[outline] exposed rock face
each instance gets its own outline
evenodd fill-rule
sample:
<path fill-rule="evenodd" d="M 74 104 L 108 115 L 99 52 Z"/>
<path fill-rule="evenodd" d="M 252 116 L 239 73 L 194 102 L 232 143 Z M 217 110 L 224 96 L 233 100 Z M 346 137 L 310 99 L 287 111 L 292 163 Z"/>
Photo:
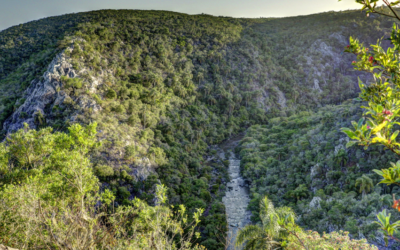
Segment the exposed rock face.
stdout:
<path fill-rule="evenodd" d="M 76 76 L 76 74 L 71 64 L 66 59 L 64 53 L 59 53 L 53 60 L 44 74 L 43 79 L 39 81 L 37 80 L 32 81 L 31 85 L 25 92 L 25 101 L 4 123 L 4 129 L 8 134 L 21 128 L 23 128 L 23 123 L 27 123 L 32 128 L 36 128 L 35 117 L 39 112 L 45 116 L 45 110 L 48 105 L 58 105 L 64 102 L 66 95 L 63 91 L 60 91 L 61 87 L 60 77 L 63 75 L 68 75 L 72 78 Z"/>
<path fill-rule="evenodd" d="M 61 76 L 67 76 L 70 78 L 74 78 L 79 77 L 79 72 L 76 72 L 70 62 L 70 59 L 66 57 L 64 51 L 55 57 L 48 67 L 41 80 L 33 80 L 25 92 L 24 99 L 25 100 L 19 108 L 4 122 L 3 129 L 9 134 L 19 129 L 23 128 L 25 122 L 32 128 L 37 128 L 37 123 L 34 118 L 40 114 L 42 114 L 44 119 L 51 113 L 52 108 L 56 106 L 65 106 L 65 103 L 69 102 L 76 103 L 81 108 L 92 108 L 93 112 L 97 112 L 102 109 L 95 101 L 90 99 L 85 96 L 71 97 L 62 90 Z M 65 118 L 73 121 L 80 110 L 74 110 L 70 116 Z M 93 81 L 90 88 L 90 92 L 94 92 L 93 89 L 99 84 L 98 81 Z M 72 51 L 72 48 L 65 49 Z"/>
<path fill-rule="evenodd" d="M 229 227 L 228 238 L 230 240 L 230 244 L 227 250 L 231 250 L 235 249 L 234 245 L 236 237 L 238 230 L 250 223 L 251 212 L 246 209 L 250 200 L 249 196 L 249 192 L 244 180 L 240 175 L 240 160 L 236 159 L 234 154 L 230 151 L 229 166 L 229 173 L 231 181 L 227 185 L 228 190 L 222 200 L 226 208 L 227 219 Z"/>

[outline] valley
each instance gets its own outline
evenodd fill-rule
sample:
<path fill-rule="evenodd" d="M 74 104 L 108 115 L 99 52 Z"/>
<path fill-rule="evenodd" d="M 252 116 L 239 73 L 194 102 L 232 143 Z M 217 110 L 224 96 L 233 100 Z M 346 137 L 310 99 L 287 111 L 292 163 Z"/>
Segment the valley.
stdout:
<path fill-rule="evenodd" d="M 393 22 L 384 17 L 372 14 L 368 17 L 358 11 L 329 12 L 299 17 L 254 19 L 191 15 L 164 11 L 102 10 L 48 18 L 12 27 L 0 33 L 0 190 L 7 190 L 0 199 L 12 200 L 10 184 L 39 210 L 48 202 L 50 219 L 53 204 L 67 204 L 69 200 L 83 204 L 89 196 L 88 207 L 104 206 L 110 218 L 92 219 L 107 228 L 107 224 L 127 226 L 122 231 L 103 241 L 97 249 L 113 249 L 102 247 L 125 237 L 150 249 L 154 236 L 149 228 L 174 228 L 158 238 L 167 239 L 174 231 L 191 232 L 189 228 L 163 220 L 157 215 L 164 214 L 197 226 L 198 236 L 190 239 L 187 244 L 212 250 L 232 249 L 237 232 L 247 225 L 264 223 L 259 204 L 266 195 L 276 207 L 289 207 L 297 214 L 296 223 L 304 229 L 319 232 L 348 231 L 351 239 L 366 239 L 380 248 L 386 245 L 375 221 L 377 213 L 392 206 L 392 195 L 400 191 L 397 186 L 377 185 L 381 179 L 372 170 L 384 168 L 397 160 L 396 155 L 380 146 L 346 148 L 349 138 L 340 130 L 365 116 L 359 106 L 366 105 L 357 97 L 360 91 L 358 79 L 366 83 L 374 82 L 370 74 L 352 69 L 355 55 L 343 52 L 351 35 L 357 37 L 367 45 L 390 35 Z M 0 226 L 8 224 L 0 234 L 0 243 L 23 249 L 28 246 L 59 244 L 61 250 L 66 243 L 48 243 L 27 229 L 26 210 L 21 210 L 21 218 L 10 217 L 10 213 L 0 213 Z M 63 160 L 77 166 L 69 154 L 80 155 L 85 173 L 78 175 L 68 172 Z M 147 211 L 136 228 L 129 228 L 133 223 L 121 219 L 134 217 L 138 211 Z M 88 180 L 70 188 L 59 172 L 78 180 L 83 176 Z M 33 224 L 45 231 L 53 224 L 42 224 L 40 215 Z M 150 232 L 142 242 L 131 233 Z M 174 239 L 180 247 L 186 245 L 183 234 Z M 8 225 L 10 221 L 20 220 L 22 229 Z M 51 194 L 40 189 L 40 183 L 48 183 Z M 120 240 L 121 249 L 133 244 Z M 54 210 L 68 211 L 69 204 Z M 40 190 L 30 196 L 24 190 Z M 4 210 L 17 206 L 4 203 Z M 391 240 L 391 250 L 400 246 Z M 383 46 L 387 47 L 391 44 L 384 39 Z M 82 205 L 79 211 L 91 210 Z M 99 226 L 99 232 L 110 232 Z M 399 215 L 394 213 L 392 219 L 398 219 Z M 26 235 L 15 232 L 26 230 Z M 93 218 L 100 213 L 92 211 Z M 81 195 L 70 199 L 68 195 Z M 201 216 L 193 218 L 201 210 Z"/>

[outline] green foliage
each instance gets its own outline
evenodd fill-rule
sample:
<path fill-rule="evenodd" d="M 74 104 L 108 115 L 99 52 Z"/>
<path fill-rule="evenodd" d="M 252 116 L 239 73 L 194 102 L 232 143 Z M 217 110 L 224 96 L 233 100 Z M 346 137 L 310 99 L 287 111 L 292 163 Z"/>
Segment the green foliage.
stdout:
<path fill-rule="evenodd" d="M 77 78 L 69 78 L 65 76 L 61 76 L 61 82 L 63 83 L 63 87 L 66 88 L 70 88 L 81 89 L 83 87 L 83 83 L 81 79 Z"/>
<path fill-rule="evenodd" d="M 240 246 L 244 245 L 244 249 L 275 249 L 282 244 L 278 241 L 287 238 L 287 231 L 285 227 L 290 224 L 294 224 L 296 216 L 290 207 L 281 207 L 276 209 L 271 201 L 265 196 L 260 202 L 260 217 L 262 222 L 262 226 L 248 225 L 239 231 L 236 240 L 236 246 Z"/>
<path fill-rule="evenodd" d="M 290 207 L 283 207 L 275 208 L 271 201 L 265 196 L 260 202 L 260 214 L 262 225 L 248 225 L 239 231 L 236 241 L 237 246 L 244 244 L 244 249 L 276 249 L 280 247 L 291 250 L 309 249 L 322 250 L 330 250 L 339 249 L 348 250 L 359 249 L 378 250 L 377 246 L 369 245 L 365 239 L 359 240 L 353 240 L 348 236 L 349 232 L 333 232 L 329 234 L 324 233 L 322 238 L 319 233 L 311 230 L 307 231 L 303 230 L 295 224 L 296 216 Z"/>
<path fill-rule="evenodd" d="M 363 194 L 364 196 L 368 191 L 369 193 L 371 189 L 374 185 L 372 179 L 365 175 L 363 175 L 357 179 L 356 180 L 355 186 L 360 186 L 359 192 Z"/>
<path fill-rule="evenodd" d="M 333 232 L 328 234 L 325 233 L 321 236 L 318 232 L 312 231 L 301 231 L 297 233 L 296 232 L 296 236 L 292 235 L 288 239 L 290 243 L 287 245 L 286 249 L 291 250 L 305 249 L 326 250 L 334 250 L 338 249 L 345 250 L 363 250 L 361 249 L 370 250 L 375 250 L 379 249 L 375 246 L 368 244 L 365 239 L 359 240 L 353 240 L 349 237 L 349 233 L 341 231 L 337 232 Z"/>
<path fill-rule="evenodd" d="M 309 112 L 301 112 L 294 116 L 270 119 L 268 125 L 255 125 L 249 128 L 240 144 L 241 167 L 243 176 L 251 182 L 250 188 L 251 198 L 249 208 L 253 214 L 252 220 L 256 223 L 260 221 L 258 204 L 262 196 L 267 195 L 276 205 L 292 207 L 300 217 L 297 222 L 300 226 L 314 230 L 321 234 L 333 230 L 351 230 L 351 237 L 357 237 L 361 232 L 369 241 L 381 236 L 376 232 L 377 226 L 371 223 L 375 218 L 375 214 L 386 208 L 390 207 L 391 194 L 397 192 L 395 186 L 390 186 L 382 188 L 374 187 L 374 183 L 379 183 L 378 176 L 371 174 L 374 169 L 396 159 L 394 154 L 374 145 L 365 151 L 358 147 L 346 149 L 347 140 L 346 135 L 339 132 L 341 127 L 350 125 L 350 120 L 359 119 L 362 114 L 361 110 L 357 107 L 358 101 L 354 100 L 335 106 L 328 106 Z M 326 113 L 331 113 L 334 118 L 329 124 L 323 122 Z M 357 220 L 357 228 L 352 227 L 349 223 Z"/>
<path fill-rule="evenodd" d="M 166 187 L 158 184 L 156 191 L 157 204 L 153 207 L 136 198 L 132 201 L 127 200 L 130 194 L 126 187 L 119 187 L 118 195 L 126 199 L 126 205 L 114 207 L 115 195 L 108 189 L 99 194 L 100 183 L 92 171 L 92 165 L 89 159 L 89 152 L 99 146 L 96 140 L 96 123 L 85 127 L 76 124 L 69 128 L 69 133 L 51 133 L 53 129 L 30 130 L 27 126 L 13 134 L 4 142 L 0 144 L 1 157 L 0 166 L 1 173 L 0 192 L 0 243 L 23 249 L 40 249 L 45 248 L 68 249 L 151 249 L 205 249 L 198 245 L 194 246 L 191 241 L 200 236 L 194 230 L 199 223 L 203 209 L 196 209 L 190 223 L 185 206 L 180 205 L 176 212 L 167 206 Z M 104 178 L 111 175 L 110 170 L 104 166 L 96 168 Z"/>
<path fill-rule="evenodd" d="M 78 23 L 86 21 L 98 15 L 94 12 L 83 14 L 72 14 L 46 18 L 14 26 L 0 32 L 0 127 L 2 127 L 3 123 L 19 104 L 18 99 L 22 98 L 24 92 L 31 83 L 33 81 L 37 82 L 43 74 L 48 65 L 54 57 L 63 48 L 68 45 L 62 42 L 63 38 L 73 33 L 76 29 Z"/>
<path fill-rule="evenodd" d="M 360 119 L 357 123 L 352 121 L 354 129 L 342 128 L 342 131 L 348 135 L 353 141 L 349 142 L 348 147 L 356 144 L 361 145 L 366 149 L 374 144 L 382 145 L 399 156 L 400 154 L 400 144 L 397 139 L 400 116 L 400 74 L 399 67 L 400 59 L 398 55 L 400 50 L 399 29 L 395 22 L 389 40 L 392 46 L 384 50 L 380 41 L 375 45 L 371 45 L 372 51 L 357 40 L 350 38 L 350 45 L 346 47 L 346 51 L 357 55 L 357 61 L 353 62 L 355 69 L 370 72 L 374 77 L 374 82 L 371 84 L 365 84 L 359 79 L 359 85 L 361 90 L 360 97 L 361 100 L 368 102 L 368 106 L 363 106 L 365 116 L 369 116 L 367 121 Z M 377 215 L 378 219 L 377 223 L 384 235 L 386 245 L 388 245 L 390 239 L 399 242 L 398 229 L 400 221 L 391 223 L 391 214 L 387 215 L 386 210 L 384 210 Z M 395 18 L 400 20 L 396 10 L 394 8 L 399 7 L 400 2 L 393 2 L 383 1 L 386 8 L 377 9 L 377 1 L 365 1 L 357 0 L 357 2 L 363 5 L 362 9 L 366 9 L 367 15 L 374 13 Z M 398 170 L 400 164 L 391 163 L 392 167 L 388 169 L 374 170 L 378 175 L 383 177 L 382 183 L 389 185 L 399 185 Z M 393 193 L 394 206 L 392 207 L 399 210 L 399 202 Z M 363 186 L 370 181 L 360 180 Z"/>
<path fill-rule="evenodd" d="M 99 132 L 96 138 L 103 143 L 89 153 L 95 172 L 112 190 L 118 204 L 126 204 L 128 193 L 153 203 L 156 184 L 160 182 L 168 186 L 171 205 L 184 203 L 191 214 L 198 206 L 209 211 L 202 217 L 200 242 L 210 249 L 220 249 L 224 246 L 219 240 L 225 236 L 226 220 L 221 200 L 228 177 L 219 159 L 205 163 L 204 158 L 214 155 L 208 146 L 219 143 L 255 124 L 265 124 L 268 118 L 288 115 L 324 104 L 340 102 L 355 95 L 356 90 L 351 81 L 355 76 L 340 60 L 322 56 L 324 52 L 317 46 L 328 45 L 335 54 L 340 47 L 330 35 L 337 33 L 355 31 L 367 42 L 388 33 L 385 20 L 378 18 L 379 26 L 369 25 L 358 12 L 332 13 L 283 19 L 238 19 L 205 15 L 195 16 L 163 11 L 105 10 L 51 18 L 9 29 L 0 33 L 1 48 L 0 71 L 0 126 L 24 102 L 23 93 L 31 83 L 36 84 L 51 59 L 62 49 L 79 76 L 61 78 L 62 88 L 57 90 L 66 94 L 63 103 L 44 108 L 43 116 L 35 116 L 37 127 L 51 126 L 63 132 L 71 123 L 89 124 L 97 121 Z M 293 203 L 311 200 L 310 181 L 304 181 L 301 162 L 293 161 L 296 171 L 288 171 L 291 180 L 298 178 L 284 189 L 285 182 L 277 182 L 278 187 L 268 185 L 256 191 L 260 194 L 270 192 L 274 201 L 283 193 L 285 202 Z M 355 161 L 341 151 L 329 158 L 329 185 L 314 183 L 313 188 L 325 188 L 328 195 L 340 190 L 332 184 L 336 181 L 344 183 L 346 191 L 355 189 L 355 183 L 345 183 L 342 168 Z M 288 157 L 288 148 L 270 152 L 271 144 L 265 143 L 259 148 L 272 155 L 268 160 L 268 166 Z M 322 152 L 307 152 L 303 155 L 317 164 L 325 151 L 333 148 L 332 135 L 328 134 L 331 141 L 324 143 Z M 328 127 L 335 123 L 336 112 L 321 114 L 321 121 Z M 312 143 L 304 138 L 291 147 L 309 149 Z M 265 168 L 257 166 L 254 162 L 248 162 L 248 169 L 256 168 L 257 178 L 265 173 Z M 274 133 L 277 138 L 291 138 L 296 132 L 292 128 L 279 134 Z M 322 92 L 309 90 L 315 86 L 315 80 L 319 81 Z M 263 176 L 256 185 L 256 189 L 264 185 L 267 177 Z M 313 70 L 325 72 L 314 80 Z M 300 121 L 298 129 L 308 126 L 308 121 Z M 339 68 L 324 66 L 329 64 L 341 64 Z M 279 170 L 274 169 L 270 176 L 276 176 Z M 258 206 L 259 196 L 251 202 Z M 22 118 L 31 115 L 21 113 Z M 49 20 L 55 25 L 48 25 Z M 350 181 L 359 176 L 352 176 Z"/>
<path fill-rule="evenodd" d="M 115 99 L 117 96 L 116 92 L 112 89 L 109 89 L 106 94 L 105 96 L 109 99 Z"/>
<path fill-rule="evenodd" d="M 194 212 L 194 208 L 200 207 L 208 210 L 207 218 L 202 219 L 202 240 L 213 239 L 207 247 L 217 249 L 223 246 L 219 239 L 224 238 L 226 221 L 224 211 L 220 209 L 210 209 L 215 205 L 220 204 L 223 190 L 210 191 L 222 174 L 214 172 L 210 166 L 199 164 L 195 169 L 191 169 L 192 162 L 203 162 L 203 156 L 207 155 L 207 144 L 215 144 L 244 129 L 247 125 L 265 120 L 261 115 L 265 112 L 256 107 L 256 100 L 250 99 L 256 92 L 240 85 L 240 80 L 236 79 L 229 92 L 224 90 L 226 83 L 222 76 L 229 77 L 228 71 L 212 70 L 223 66 L 228 67 L 225 54 L 216 51 L 228 49 L 228 45 L 237 41 L 243 28 L 240 23 L 230 18 L 216 18 L 208 16 L 191 16 L 167 12 L 119 11 L 117 16 L 110 17 L 111 11 L 101 12 L 102 16 L 87 23 L 79 25 L 79 31 L 75 35 L 70 59 L 73 65 L 79 65 L 79 69 L 92 69 L 90 75 L 103 79 L 103 83 L 96 87 L 96 103 L 101 104 L 102 112 L 88 113 L 78 117 L 78 122 L 98 121 L 100 133 L 98 138 L 107 138 L 103 145 L 94 151 L 93 158 L 97 165 L 96 171 L 101 179 L 110 184 L 117 197 L 117 202 L 125 204 L 129 192 L 151 202 L 154 191 L 154 180 L 147 180 L 144 186 L 140 184 L 147 174 L 157 168 L 157 178 L 170 187 L 171 204 L 184 203 L 190 212 Z M 82 77 L 82 89 L 71 89 L 69 94 L 76 104 L 84 95 L 90 98 L 83 90 L 88 87 L 91 79 Z M 211 94 L 216 102 L 208 102 L 209 94 L 201 93 L 201 86 L 207 83 L 213 83 L 213 88 L 218 88 L 220 92 Z M 247 90 L 246 112 L 243 112 L 244 103 L 235 103 L 234 98 L 244 99 L 240 97 L 242 88 Z M 114 166 L 114 175 L 110 174 L 104 166 Z M 66 38 L 63 44 L 72 44 L 72 39 Z M 116 171 L 123 165 L 129 166 L 126 170 Z M 196 79 L 197 72 L 202 72 L 203 76 Z M 167 27 L 169 32 L 165 34 L 166 30 L 159 27 Z M 260 116 L 249 117 L 257 112 Z M 207 182 L 200 181 L 203 177 Z"/>
<path fill-rule="evenodd" d="M 114 176 L 114 171 L 112 167 L 105 165 L 99 165 L 95 167 L 94 168 L 94 173 L 97 174 L 95 175 L 101 179 L 99 180 L 106 180 L 106 179 Z"/>
<path fill-rule="evenodd" d="M 400 182 L 400 161 L 396 161 L 398 162 L 395 164 L 392 162 L 389 163 L 393 166 L 387 169 L 377 170 L 375 168 L 374 172 L 383 177 L 383 178 L 380 183 L 389 185 L 396 184 Z"/>

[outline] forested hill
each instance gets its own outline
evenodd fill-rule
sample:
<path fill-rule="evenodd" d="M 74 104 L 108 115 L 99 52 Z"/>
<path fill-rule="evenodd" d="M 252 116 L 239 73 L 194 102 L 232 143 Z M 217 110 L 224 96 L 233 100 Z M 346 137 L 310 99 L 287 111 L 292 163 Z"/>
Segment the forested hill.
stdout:
<path fill-rule="evenodd" d="M 342 53 L 343 46 L 347 44 L 348 36 L 353 35 L 366 42 L 375 42 L 378 38 L 382 38 L 391 26 L 391 21 L 373 16 L 366 18 L 361 12 L 332 12 L 307 16 L 276 19 L 237 19 L 204 15 L 193 16 L 170 12 L 113 10 L 105 10 L 47 18 L 12 27 L 0 32 L 0 45 L 1 113 L 1 124 L 19 104 L 17 101 L 33 79 L 41 76 L 56 53 L 67 45 L 60 42 L 67 36 L 73 37 L 78 30 L 82 31 L 84 25 L 98 23 L 106 28 L 114 22 L 123 28 L 117 32 L 132 31 L 125 26 L 134 19 L 138 33 L 129 34 L 133 37 L 117 38 L 134 43 L 151 38 L 156 35 L 163 35 L 176 44 L 190 38 L 188 42 L 195 51 L 187 55 L 197 69 L 192 72 L 194 83 L 206 92 L 209 83 L 215 82 L 214 76 L 220 76 L 224 86 L 230 82 L 235 86 L 242 82 L 251 87 L 243 94 L 241 102 L 256 98 L 261 105 L 275 114 L 284 110 L 293 110 L 294 106 L 305 109 L 311 106 L 340 101 L 353 94 L 357 87 L 353 78 L 347 77 L 356 74 L 351 71 L 351 57 Z M 216 51 L 223 61 L 214 64 L 208 62 Z M 216 32 L 219 25 L 211 27 L 213 23 L 220 23 L 226 26 Z M 207 72 L 203 72 L 206 67 L 198 67 L 207 63 Z M 97 33 L 97 39 L 104 39 Z M 148 23 L 144 29 L 143 22 Z M 218 100 L 216 92 L 214 98 Z"/>
<path fill-rule="evenodd" d="M 48 18 L 13 27 L 0 32 L 0 113 L 1 139 L 28 124 L 32 128 L 52 127 L 57 131 L 65 132 L 74 123 L 87 124 L 98 122 L 97 138 L 102 145 L 89 153 L 94 171 L 105 187 L 110 188 L 117 197 L 116 205 L 128 203 L 134 197 L 139 197 L 153 204 L 155 184 L 161 182 L 168 186 L 168 197 L 171 204 L 185 204 L 191 212 L 196 208 L 204 208 L 206 212 L 202 215 L 200 243 L 209 249 L 222 249 L 226 225 L 225 210 L 221 201 L 228 178 L 223 159 L 219 159 L 211 147 L 255 124 L 266 125 L 272 117 L 286 117 L 301 111 L 308 111 L 330 104 L 338 104 L 357 95 L 357 77 L 367 81 L 367 75 L 353 71 L 351 65 L 352 55 L 342 53 L 349 36 L 353 35 L 366 43 L 372 43 L 389 34 L 393 22 L 373 14 L 368 18 L 360 11 L 331 12 L 299 17 L 264 19 L 242 19 L 204 15 L 190 15 L 161 11 L 104 10 Z"/>

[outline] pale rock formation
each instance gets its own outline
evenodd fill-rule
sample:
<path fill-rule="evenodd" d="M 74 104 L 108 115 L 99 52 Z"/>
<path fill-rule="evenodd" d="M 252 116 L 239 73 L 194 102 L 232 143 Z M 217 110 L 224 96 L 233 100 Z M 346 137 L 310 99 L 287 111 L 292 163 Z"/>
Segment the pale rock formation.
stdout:
<path fill-rule="evenodd" d="M 32 128 L 37 128 L 34 120 L 35 115 L 39 112 L 45 116 L 46 116 L 46 108 L 50 107 L 50 109 L 56 105 L 62 105 L 66 99 L 73 99 L 61 90 L 62 86 L 61 80 L 61 76 L 67 76 L 71 78 L 78 77 L 78 73 L 74 69 L 68 58 L 66 57 L 64 52 L 62 52 L 55 56 L 55 57 L 48 67 L 41 80 L 33 80 L 24 95 L 25 101 L 4 123 L 3 128 L 8 134 L 19 129 L 23 128 L 23 124 L 26 123 Z M 78 105 L 82 108 L 91 108 L 95 112 L 99 111 L 102 108 L 93 100 L 84 97 L 77 100 Z M 98 81 L 91 83 L 91 92 L 99 84 Z M 76 116 L 76 113 L 69 118 L 72 118 Z M 67 48 L 66 50 L 72 50 L 72 48 Z"/>

